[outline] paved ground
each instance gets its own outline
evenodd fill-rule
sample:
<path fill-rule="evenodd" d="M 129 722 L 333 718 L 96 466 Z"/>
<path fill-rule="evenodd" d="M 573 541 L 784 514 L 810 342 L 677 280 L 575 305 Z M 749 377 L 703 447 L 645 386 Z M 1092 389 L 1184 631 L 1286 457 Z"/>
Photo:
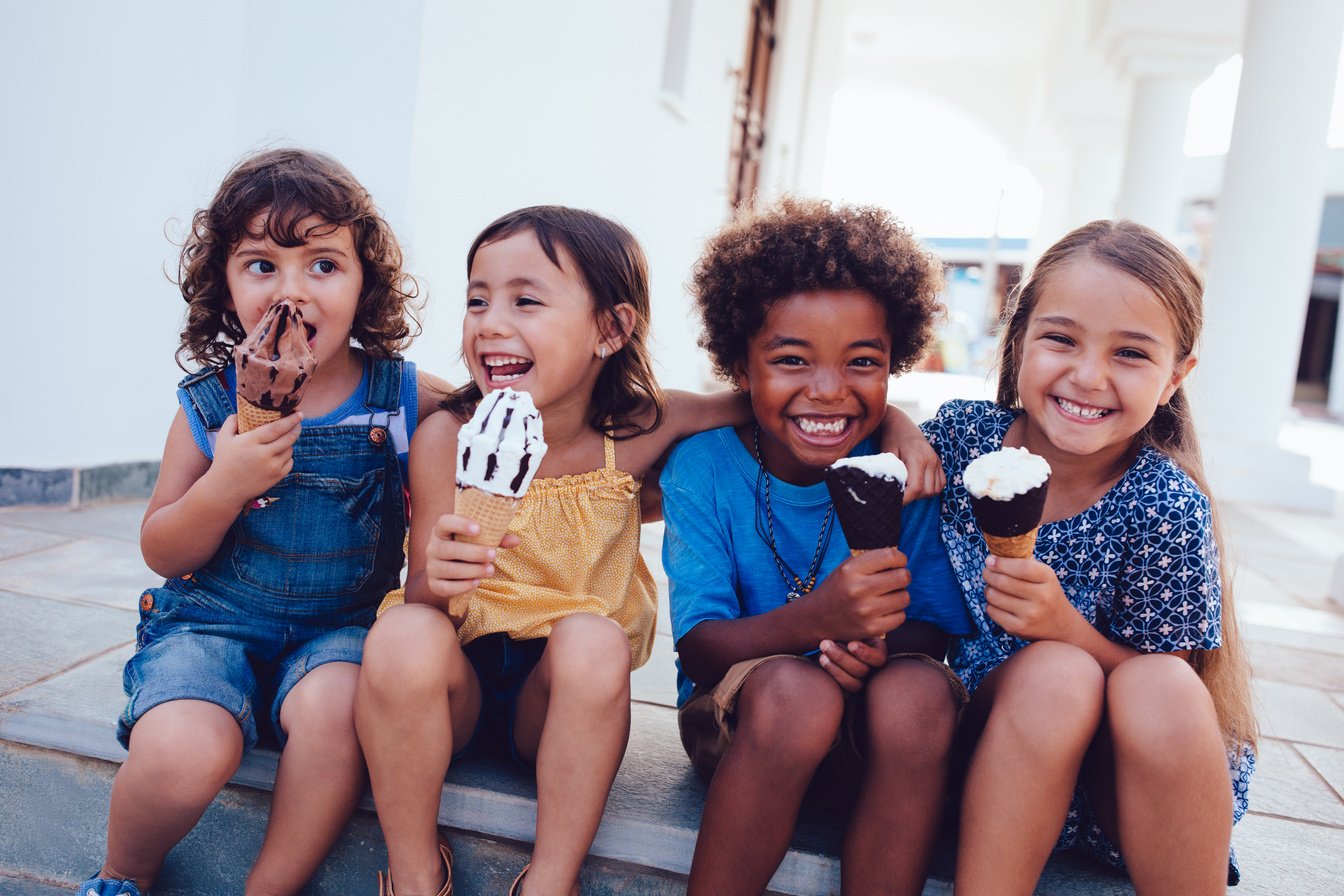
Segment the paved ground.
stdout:
<path fill-rule="evenodd" d="M 1259 767 L 1251 789 L 1251 815 L 1236 829 L 1234 840 L 1245 874 L 1241 894 L 1338 894 L 1344 860 L 1344 594 L 1329 595 L 1335 565 L 1344 552 L 1344 513 L 1309 515 L 1272 508 L 1232 505 L 1224 507 L 1232 556 L 1237 566 L 1236 595 L 1252 655 L 1263 736 Z M 102 504 L 75 510 L 22 508 L 0 511 L 0 725 L 10 725 L 31 707 L 42 706 L 47 716 L 109 719 L 120 705 L 120 667 L 130 653 L 139 591 L 155 580 L 139 558 L 136 538 L 144 502 Z M 635 698 L 653 704 L 671 705 L 675 691 L 665 610 L 652 662 L 636 675 Z M 652 525 L 645 532 L 647 555 L 656 562 L 660 530 Z M 1338 429 L 1318 436 L 1332 453 L 1340 444 Z M 101 817 L 106 805 L 90 805 L 87 811 Z"/>

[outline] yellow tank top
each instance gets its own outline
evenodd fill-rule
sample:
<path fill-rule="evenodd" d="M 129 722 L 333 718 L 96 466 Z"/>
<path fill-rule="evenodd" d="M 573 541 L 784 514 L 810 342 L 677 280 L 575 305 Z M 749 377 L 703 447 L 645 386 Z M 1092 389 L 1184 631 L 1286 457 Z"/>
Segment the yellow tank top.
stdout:
<path fill-rule="evenodd" d="M 639 483 L 631 474 L 616 469 L 614 442 L 609 435 L 604 438 L 605 467 L 591 472 L 532 481 L 508 529 L 522 540 L 516 547 L 498 552 L 495 575 L 482 581 L 472 598 L 458 635 L 463 645 L 485 634 L 503 632 L 517 640 L 548 637 L 556 621 L 573 613 L 586 612 L 611 618 L 623 627 L 630 644 L 633 669 L 643 666 L 651 652 L 656 620 L 656 587 L 639 551 L 640 526 Z"/>

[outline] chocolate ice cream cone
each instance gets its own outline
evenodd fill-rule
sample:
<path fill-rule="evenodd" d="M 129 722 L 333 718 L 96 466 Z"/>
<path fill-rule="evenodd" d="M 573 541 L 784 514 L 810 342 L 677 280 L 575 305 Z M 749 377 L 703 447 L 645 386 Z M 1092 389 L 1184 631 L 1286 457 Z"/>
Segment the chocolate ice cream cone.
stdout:
<path fill-rule="evenodd" d="M 244 433 L 279 419 L 284 416 L 281 411 L 262 408 L 255 405 L 238 395 L 237 400 L 237 432 Z"/>

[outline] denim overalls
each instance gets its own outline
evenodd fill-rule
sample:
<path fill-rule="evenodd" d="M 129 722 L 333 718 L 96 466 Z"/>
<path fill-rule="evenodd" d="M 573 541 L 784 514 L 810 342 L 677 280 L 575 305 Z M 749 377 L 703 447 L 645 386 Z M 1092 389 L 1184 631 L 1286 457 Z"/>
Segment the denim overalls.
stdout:
<path fill-rule="evenodd" d="M 366 361 L 361 390 L 368 388 L 358 424 L 305 425 L 293 449 L 293 470 L 249 505 L 235 521 L 211 560 L 201 569 L 142 594 L 136 652 L 124 669 L 123 684 L 130 700 L 118 723 L 118 739 L 128 746 L 131 725 L 153 706 L 176 699 L 204 700 L 227 708 L 243 729 L 245 750 L 255 745 L 259 734 L 254 709 L 268 710 L 275 735 L 284 740 L 279 724 L 280 708 L 290 689 L 310 670 L 328 662 L 360 662 L 364 638 L 382 596 L 399 585 L 406 521 L 403 480 L 388 422 L 405 411 L 401 406 L 402 360 Z M 215 431 L 234 410 L 234 397 L 221 370 L 210 370 L 188 376 L 180 385 L 206 430 Z"/>

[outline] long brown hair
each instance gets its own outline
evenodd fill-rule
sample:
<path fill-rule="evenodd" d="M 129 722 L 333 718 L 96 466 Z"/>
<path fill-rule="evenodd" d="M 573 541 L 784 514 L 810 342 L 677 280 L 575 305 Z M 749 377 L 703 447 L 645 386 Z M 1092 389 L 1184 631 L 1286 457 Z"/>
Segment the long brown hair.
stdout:
<path fill-rule="evenodd" d="M 229 309 L 226 267 L 229 255 L 244 237 L 269 240 L 283 247 L 303 246 L 309 238 L 348 225 L 362 266 L 363 284 L 350 334 L 371 356 L 385 358 L 404 348 L 418 332 L 418 282 L 402 269 L 403 258 L 399 243 L 367 191 L 341 163 L 322 153 L 299 149 L 275 149 L 246 156 L 229 171 L 209 205 L 197 211 L 181 251 L 177 283 L 189 307 L 177 354 L 180 367 L 184 356 L 203 366 L 220 366 L 231 360 L 233 347 L 246 337 L 235 311 Z M 260 233 L 253 228 L 263 218 Z"/>
<path fill-rule="evenodd" d="M 1000 338 L 997 401 L 1006 408 L 1020 407 L 1017 385 L 1023 342 L 1029 320 L 1045 282 L 1060 268 L 1079 259 L 1089 259 L 1130 275 L 1150 289 L 1169 313 L 1177 341 L 1177 363 L 1194 354 L 1203 325 L 1203 282 L 1200 273 L 1181 251 L 1154 230 L 1128 220 L 1098 220 L 1074 229 L 1045 251 L 1029 275 L 1015 290 L 1004 313 L 1005 324 Z M 1182 384 L 1136 436 L 1137 447 L 1147 444 L 1164 453 L 1186 473 L 1210 501 L 1213 536 L 1218 549 L 1221 590 L 1222 646 L 1194 651 L 1190 660 L 1211 694 L 1227 744 L 1234 747 L 1246 741 L 1254 745 L 1259 734 L 1251 703 L 1250 668 L 1236 615 L 1233 588 L 1220 513 L 1210 491 L 1188 398 Z"/>
<path fill-rule="evenodd" d="M 606 361 L 596 381 L 590 403 L 589 425 L 600 431 L 610 431 L 616 439 L 625 439 L 651 432 L 661 424 L 666 398 L 654 375 L 648 343 L 651 304 L 647 260 L 640 244 L 625 226 L 593 212 L 561 206 L 534 206 L 511 212 L 490 223 L 474 240 L 467 255 L 468 277 L 480 247 L 525 231 L 533 232 L 546 256 L 558 268 L 562 268 L 558 247 L 563 247 L 574 263 L 593 303 L 593 315 L 619 330 L 622 326 L 614 311 L 619 304 L 629 304 L 635 310 L 635 320 L 622 348 Z M 450 394 L 441 405 L 461 419 L 468 419 L 483 395 L 474 380 Z M 652 411 L 653 419 L 646 425 L 641 421 Z"/>

